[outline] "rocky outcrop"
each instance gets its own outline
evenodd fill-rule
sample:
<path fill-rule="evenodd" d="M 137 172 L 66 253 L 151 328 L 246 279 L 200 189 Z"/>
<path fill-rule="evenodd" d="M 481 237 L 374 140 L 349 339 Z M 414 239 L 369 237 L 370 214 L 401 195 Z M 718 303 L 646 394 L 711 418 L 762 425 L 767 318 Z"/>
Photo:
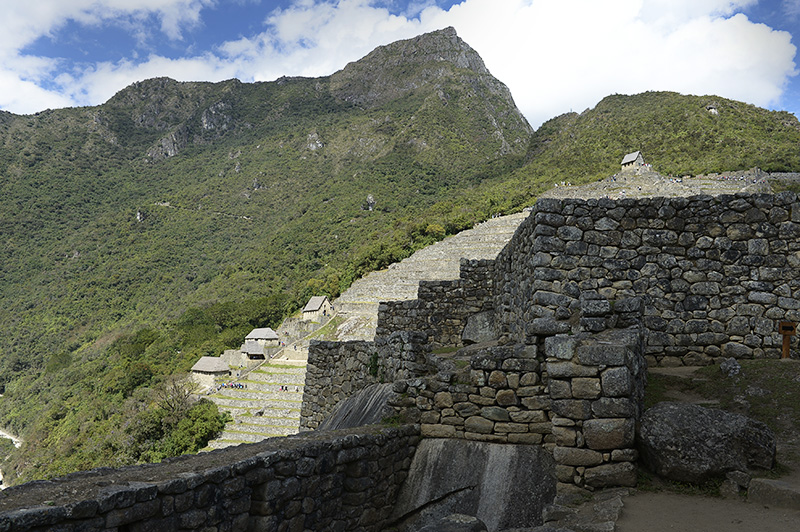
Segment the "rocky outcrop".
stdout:
<path fill-rule="evenodd" d="M 638 440 L 642 460 L 647 467 L 662 477 L 678 481 L 700 483 L 716 477 L 724 477 L 727 472 L 772 468 L 775 462 L 776 440 L 771 430 L 764 424 L 741 415 L 691 404 L 663 402 L 647 410 L 642 417 Z"/>
<path fill-rule="evenodd" d="M 426 526 L 420 529 L 419 532 L 486 532 L 487 528 L 482 521 L 474 517 L 462 514 L 452 514 L 442 518 L 435 523 Z"/>
<path fill-rule="evenodd" d="M 403 530 L 418 530 L 454 513 L 472 516 L 483 522 L 490 532 L 516 527 L 530 527 L 542 524 L 542 509 L 553 500 L 556 492 L 553 460 L 545 450 L 536 446 L 522 445 L 504 445 L 480 442 L 443 439 L 425 439 L 420 444 L 411 465 L 409 476 L 400 492 L 394 512 L 396 523 Z"/>
<path fill-rule="evenodd" d="M 383 419 L 392 415 L 395 410 L 387 403 L 393 395 L 392 383 L 377 383 L 369 386 L 337 405 L 333 412 L 319 426 L 316 430 L 330 430 L 357 427 L 372 424 L 380 423 Z"/>

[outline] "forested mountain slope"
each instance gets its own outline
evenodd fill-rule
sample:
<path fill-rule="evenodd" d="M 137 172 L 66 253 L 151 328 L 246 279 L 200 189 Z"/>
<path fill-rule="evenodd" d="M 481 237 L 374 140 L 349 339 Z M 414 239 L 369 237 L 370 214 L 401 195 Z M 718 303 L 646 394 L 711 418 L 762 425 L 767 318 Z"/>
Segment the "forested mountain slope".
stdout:
<path fill-rule="evenodd" d="M 329 78 L 280 80 L 272 83 L 180 83 L 164 78 L 133 84 L 99 107 L 50 111 L 33 116 L 3 115 L 0 121 L 0 219 L 2 276 L 0 328 L 3 382 L 20 366 L 29 366 L 70 345 L 80 345 L 111 327 L 177 316 L 185 307 L 225 299 L 247 299 L 293 289 L 313 276 L 325 281 L 370 248 L 372 232 L 390 233 L 396 221 L 410 218 L 458 188 L 470 187 L 518 165 L 528 145 L 531 130 L 514 105 L 508 90 L 487 72 L 479 56 L 449 29 L 380 49 Z"/>
<path fill-rule="evenodd" d="M 42 461 L 17 458 L 14 468 L 38 469 L 27 478 L 95 465 L 94 456 L 120 463 L 142 455 L 119 457 L 131 435 L 111 441 L 95 426 L 118 427 L 147 405 L 146 389 L 157 386 L 164 374 L 188 369 L 198 356 L 238 346 L 248 327 L 271 325 L 313 293 L 335 294 L 364 271 L 391 263 L 414 250 L 490 215 L 470 206 L 431 213 L 430 207 L 458 191 L 499 177 L 523 163 L 532 130 L 517 109 L 507 88 L 488 73 L 480 57 L 449 28 L 380 48 L 332 76 L 320 78 L 285 78 L 269 83 L 180 83 L 165 78 L 135 83 L 98 107 L 46 111 L 32 116 L 0 115 L 0 378 L 5 395 L 0 403 L 0 423 L 26 438 L 28 453 L 37 452 Z M 45 462 L 59 454 L 75 454 L 69 465 L 50 466 Z"/>

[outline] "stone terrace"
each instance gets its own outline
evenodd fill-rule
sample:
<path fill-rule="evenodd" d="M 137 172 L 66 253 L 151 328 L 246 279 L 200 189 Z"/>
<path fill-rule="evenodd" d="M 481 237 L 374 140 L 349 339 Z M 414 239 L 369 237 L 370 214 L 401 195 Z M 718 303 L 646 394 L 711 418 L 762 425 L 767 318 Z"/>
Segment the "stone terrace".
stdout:
<path fill-rule="evenodd" d="M 451 280 L 460 278 L 460 259 L 494 259 L 511 238 L 522 221 L 527 217 L 528 213 L 524 212 L 490 219 L 470 229 L 449 237 L 444 240 L 420 250 L 401 262 L 391 265 L 388 269 L 374 272 L 357 281 L 333 303 L 337 310 L 343 314 L 369 318 L 369 338 L 374 337 L 379 303 L 385 301 L 411 300 L 416 299 L 420 281 Z M 362 333 L 352 339 L 364 338 Z"/>
<path fill-rule="evenodd" d="M 299 431 L 300 417 L 300 409 L 305 382 L 306 367 L 304 363 L 293 363 L 283 360 L 274 360 L 260 369 L 250 372 L 246 378 L 238 381 L 247 387 L 243 389 L 235 388 L 223 388 L 209 398 L 222 410 L 230 412 L 234 419 L 228 423 L 222 435 L 208 444 L 211 448 L 221 448 L 242 443 L 258 442 L 271 437 L 295 434 Z M 288 387 L 288 391 L 281 391 L 282 386 Z"/>

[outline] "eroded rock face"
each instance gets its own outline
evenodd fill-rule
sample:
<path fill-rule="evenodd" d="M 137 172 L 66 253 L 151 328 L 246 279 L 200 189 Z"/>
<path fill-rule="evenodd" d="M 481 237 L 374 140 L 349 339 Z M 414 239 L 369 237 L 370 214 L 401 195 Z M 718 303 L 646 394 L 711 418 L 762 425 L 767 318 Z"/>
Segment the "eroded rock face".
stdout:
<path fill-rule="evenodd" d="M 766 425 L 741 415 L 691 404 L 662 402 L 644 412 L 637 438 L 642 460 L 649 469 L 661 476 L 672 480 L 699 483 L 732 471 L 746 471 L 752 469 L 771 469 L 775 463 L 776 443 L 774 435 Z"/>
<path fill-rule="evenodd" d="M 538 446 L 501 444 L 462 440 L 429 438 L 422 441 L 412 462 L 410 470 L 394 509 L 395 524 L 401 530 L 418 531 L 429 525 L 439 524 L 442 518 L 454 514 L 464 514 L 475 517 L 484 523 L 489 531 L 541 525 L 543 508 L 553 501 L 556 492 L 553 460 L 549 453 Z"/>
<path fill-rule="evenodd" d="M 418 532 L 486 532 L 487 528 L 483 522 L 475 517 L 462 514 L 452 514 L 441 519 L 437 522 L 424 527 Z"/>

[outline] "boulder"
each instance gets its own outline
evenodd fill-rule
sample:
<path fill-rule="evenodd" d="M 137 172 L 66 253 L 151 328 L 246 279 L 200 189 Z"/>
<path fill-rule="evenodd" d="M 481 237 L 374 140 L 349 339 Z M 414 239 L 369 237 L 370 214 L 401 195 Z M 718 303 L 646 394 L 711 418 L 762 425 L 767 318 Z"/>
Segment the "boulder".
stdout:
<path fill-rule="evenodd" d="M 691 404 L 668 402 L 662 402 L 647 410 L 642 417 L 637 440 L 642 460 L 647 467 L 660 476 L 677 481 L 700 483 L 715 477 L 724 477 L 727 472 L 755 469 L 771 469 L 775 463 L 776 441 L 773 432 L 764 424 L 741 415 Z"/>
<path fill-rule="evenodd" d="M 329 415 L 320 424 L 317 430 L 331 430 L 357 427 L 372 424 L 380 423 L 382 419 L 393 414 L 394 410 L 388 403 L 389 399 L 393 396 L 392 383 L 382 383 L 380 384 L 373 384 L 356 393 L 347 399 L 339 403 Z"/>

